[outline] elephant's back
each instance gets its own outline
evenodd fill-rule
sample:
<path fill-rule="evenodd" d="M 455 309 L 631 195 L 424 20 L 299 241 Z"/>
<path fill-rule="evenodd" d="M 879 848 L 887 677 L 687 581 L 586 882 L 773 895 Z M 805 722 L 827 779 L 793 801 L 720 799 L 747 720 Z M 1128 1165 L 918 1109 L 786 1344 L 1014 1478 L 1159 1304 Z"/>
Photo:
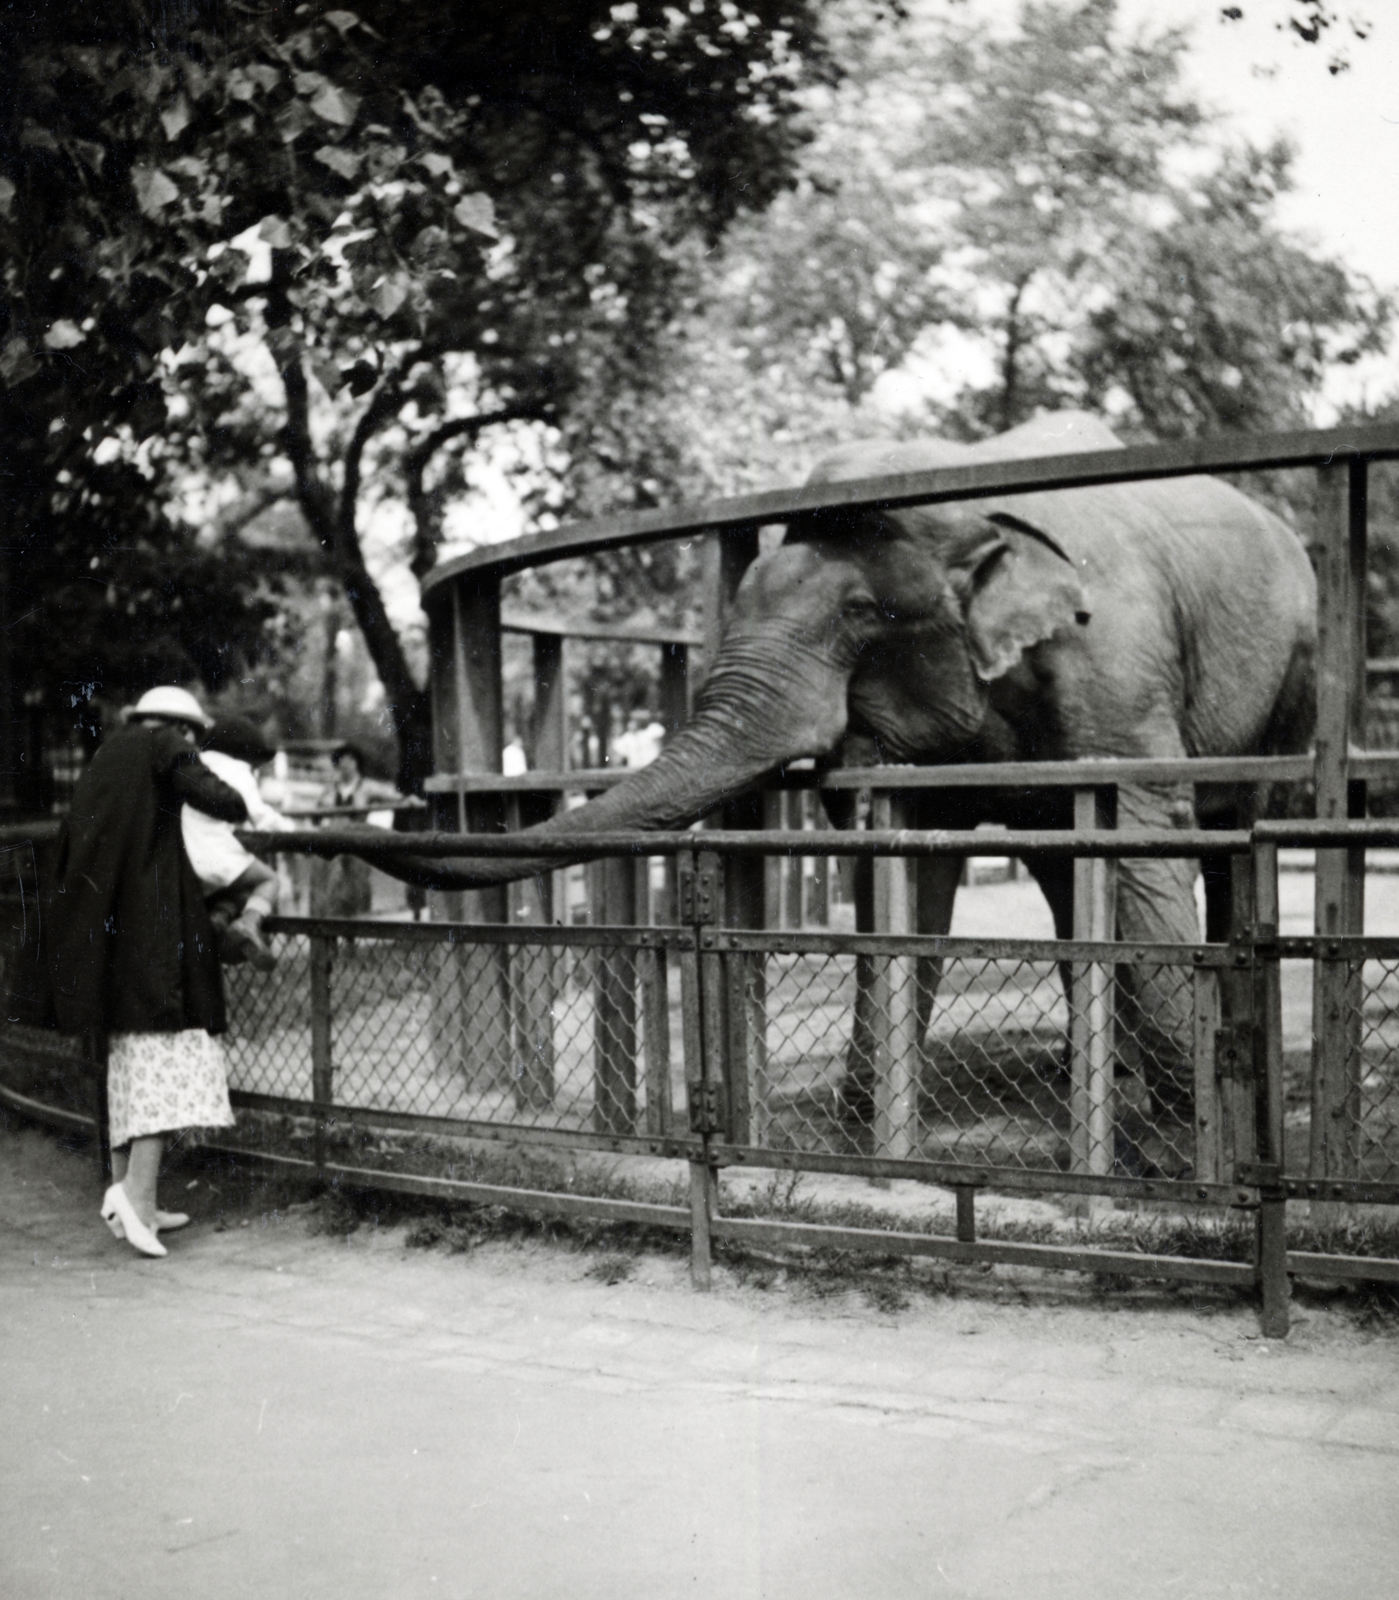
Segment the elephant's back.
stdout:
<path fill-rule="evenodd" d="M 1308 555 L 1296 532 L 1269 510 L 1219 479 L 1201 476 L 1011 497 L 1000 503 L 1057 538 L 1081 571 L 1095 618 L 1084 642 L 1103 670 L 1114 670 L 1123 655 L 1154 654 L 1163 680 L 1169 683 L 1185 748 L 1192 755 L 1251 753 L 1276 736 L 1285 744 L 1298 742 L 1274 731 L 1280 702 L 1309 668 L 1315 641 L 1316 586 Z"/>

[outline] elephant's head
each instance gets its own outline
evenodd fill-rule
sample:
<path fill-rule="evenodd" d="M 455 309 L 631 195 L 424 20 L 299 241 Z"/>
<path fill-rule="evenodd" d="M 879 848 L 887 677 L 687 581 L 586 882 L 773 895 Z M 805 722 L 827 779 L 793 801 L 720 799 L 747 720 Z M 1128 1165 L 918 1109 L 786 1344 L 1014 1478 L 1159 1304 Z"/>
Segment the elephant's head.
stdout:
<path fill-rule="evenodd" d="M 1007 512 L 953 505 L 849 516 L 826 514 L 792 526 L 783 544 L 756 560 L 741 581 L 716 660 L 703 685 L 691 721 L 652 764 L 600 798 L 544 826 L 551 834 L 607 829 L 683 827 L 787 762 L 834 753 L 848 734 L 871 735 L 886 760 L 938 762 L 967 751 L 984 725 L 990 684 L 1018 664 L 1027 648 L 1087 620 L 1087 600 L 1071 560 L 1052 538 Z M 383 859 L 377 865 L 433 887 L 471 887 L 537 872 L 554 862 Z"/>

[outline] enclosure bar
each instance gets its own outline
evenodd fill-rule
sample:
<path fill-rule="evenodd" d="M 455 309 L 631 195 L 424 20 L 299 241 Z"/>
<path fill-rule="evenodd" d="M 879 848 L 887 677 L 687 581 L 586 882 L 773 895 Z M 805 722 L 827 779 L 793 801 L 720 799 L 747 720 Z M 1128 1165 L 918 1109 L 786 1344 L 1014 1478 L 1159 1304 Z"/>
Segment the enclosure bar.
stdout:
<path fill-rule="evenodd" d="M 1280 920 L 1278 846 L 1265 841 L 1258 844 L 1254 854 L 1255 921 L 1254 940 L 1256 1075 L 1258 1087 L 1258 1161 L 1285 1169 L 1285 1099 L 1281 972 L 1276 935 Z"/>
<path fill-rule="evenodd" d="M 891 1159 L 905 1160 L 915 1153 L 917 1139 L 919 1050 L 916 963 L 905 956 L 884 955 L 873 959 L 869 999 L 874 1101 L 874 1148 Z M 876 934 L 908 936 L 917 932 L 917 886 L 915 864 L 911 859 L 883 859 L 873 863 L 873 921 Z M 878 791 L 872 797 L 871 824 L 880 829 L 898 828 L 907 818 L 907 803 L 904 797 Z"/>
<path fill-rule="evenodd" d="M 1221 1182 L 1225 1171 L 1224 1123 L 1218 1075 L 1217 1034 L 1220 1024 L 1219 972 L 1216 968 L 1196 967 L 1193 976 L 1193 1016 L 1194 1038 L 1193 1057 L 1194 1099 L 1194 1174 L 1203 1184 Z"/>
<path fill-rule="evenodd" d="M 1118 941 L 1089 942 L 1070 939 L 1007 939 L 929 934 L 903 936 L 817 932 L 767 934 L 757 930 L 727 930 L 713 935 L 716 948 L 759 949 L 775 955 L 817 954 L 912 955 L 931 958 L 1045 961 L 1074 960 L 1224 967 L 1235 960 L 1238 953 L 1223 945 L 1141 944 Z M 1399 939 L 1390 941 L 1399 950 Z"/>
<path fill-rule="evenodd" d="M 1148 856 L 1195 858 L 1205 852 L 1248 853 L 1252 836 L 1245 830 L 1154 829 L 1086 831 L 1078 829 L 1008 830 L 991 835 L 982 830 L 818 831 L 752 829 L 707 830 L 702 837 L 703 846 L 737 858 L 761 857 L 775 852 L 857 857 L 986 854 L 990 843 L 997 853 L 1101 856 L 1112 858 Z M 698 838 L 692 832 L 601 831 L 566 835 L 438 832 L 407 835 L 369 829 L 332 828 L 267 833 L 239 829 L 238 838 L 261 853 L 358 854 L 374 861 L 415 854 L 426 857 L 547 858 L 562 862 L 622 854 L 658 856 L 695 848 Z"/>
<path fill-rule="evenodd" d="M 703 633 L 694 630 L 621 621 L 603 622 L 587 618 L 577 618 L 532 611 L 521 611 L 502 605 L 501 631 L 562 640 L 573 638 L 591 641 L 667 645 L 672 643 L 700 645 L 703 641 Z"/>
<path fill-rule="evenodd" d="M 394 1111 L 336 1103 L 327 1119 L 329 1128 L 341 1123 L 354 1126 L 424 1132 L 491 1142 L 526 1143 L 558 1148 L 691 1159 L 699 1141 L 682 1136 L 600 1135 L 591 1130 L 542 1127 L 532 1123 L 478 1121 L 466 1118 Z M 287 1116 L 305 1116 L 315 1110 L 310 1102 L 230 1088 L 232 1105 Z"/>
<path fill-rule="evenodd" d="M 1320 534 L 1318 556 L 1317 729 L 1315 751 L 1317 820 L 1331 823 L 1349 816 L 1351 809 L 1349 754 L 1363 711 L 1363 606 L 1366 563 L 1366 469 L 1363 461 L 1323 466 L 1318 471 Z M 1324 951 L 1313 967 L 1314 1027 L 1309 1175 L 1318 1179 L 1355 1177 L 1358 1156 L 1360 1049 L 1359 977 L 1348 960 L 1338 960 Z M 1351 842 L 1349 848 L 1318 847 L 1315 874 L 1315 930 L 1319 936 L 1357 934 L 1363 931 L 1364 849 Z"/>
<path fill-rule="evenodd" d="M 931 767 L 915 766 L 845 767 L 822 772 L 795 764 L 768 777 L 768 786 L 799 791 L 848 791 L 870 788 L 935 790 L 990 787 L 1073 788 L 1110 783 L 1249 783 L 1301 781 L 1314 776 L 1314 759 L 1309 755 L 1284 756 L 1100 759 L 952 764 Z M 425 780 L 428 793 L 485 792 L 524 790 L 596 792 L 626 781 L 632 772 L 624 768 L 591 768 L 571 771 L 533 771 L 520 776 L 442 771 Z M 1399 752 L 1356 752 L 1350 758 L 1351 777 L 1382 779 L 1399 775 Z"/>
<path fill-rule="evenodd" d="M 637 1116 L 636 1091 L 637 1028 L 635 956 L 628 947 L 615 945 L 598 953 L 595 998 L 594 1045 L 594 1125 L 599 1132 L 616 1134 L 635 1133 Z M 611 857 L 601 862 L 604 918 L 609 924 L 626 925 L 636 921 L 636 881 L 630 860 Z"/>
<path fill-rule="evenodd" d="M 955 1188 L 956 1220 L 956 1236 L 958 1241 L 964 1243 L 974 1243 L 976 1239 L 976 1188 L 969 1185 L 960 1185 Z"/>
<path fill-rule="evenodd" d="M 555 1091 L 554 1019 L 557 1000 L 557 951 L 549 947 L 511 941 L 505 974 L 510 1004 L 511 1052 L 516 1102 L 519 1109 L 542 1110 L 552 1107 Z M 544 874 L 520 880 L 508 886 L 509 921 L 512 933 L 523 924 L 552 924 L 553 874 Z M 507 826 L 516 831 L 521 826 L 521 813 L 529 797 L 517 794 L 506 799 Z"/>
<path fill-rule="evenodd" d="M 970 1265 L 985 1263 L 1175 1279 L 1251 1288 L 1256 1278 L 1251 1264 L 1088 1248 L 1012 1243 L 981 1239 L 971 1243 L 942 1236 L 748 1218 L 716 1218 L 710 1225 L 710 1237 L 744 1243 L 941 1259 Z"/>
<path fill-rule="evenodd" d="M 761 526 L 826 511 L 854 512 L 1113 483 L 1214 473 L 1308 466 L 1360 458 L 1378 460 L 1399 458 L 1399 427 L 1389 423 L 1368 426 L 1217 438 L 976 464 L 775 490 L 703 504 L 621 515 L 571 524 L 470 552 L 435 567 L 423 581 L 424 596 L 469 574 L 486 571 L 500 576 L 564 558 L 719 530 Z"/>
<path fill-rule="evenodd" d="M 674 1114 L 672 1096 L 668 988 L 668 965 L 665 949 L 641 951 L 635 959 L 640 973 L 646 1094 L 646 1133 L 656 1135 L 670 1135 L 674 1130 Z"/>
<path fill-rule="evenodd" d="M 327 1162 L 323 1176 L 343 1189 L 365 1188 L 453 1199 L 475 1204 L 501 1207 L 527 1214 L 574 1217 L 651 1226 L 685 1228 L 691 1219 L 685 1207 L 525 1189 Z M 314 1171 L 312 1162 L 247 1149 L 215 1139 L 204 1142 L 206 1148 L 251 1160 Z"/>
<path fill-rule="evenodd" d="M 710 1195 L 712 1183 L 711 1169 L 703 1159 L 689 1162 L 689 1222 L 691 1238 L 690 1274 L 692 1287 L 699 1292 L 708 1292 L 712 1286 Z"/>
<path fill-rule="evenodd" d="M 1110 1173 L 1114 1158 L 1113 1113 L 1113 1060 L 1115 1048 L 1112 997 L 1113 969 L 1104 961 L 1072 962 L 1070 1022 L 1070 1166 L 1072 1172 L 1098 1175 Z M 1079 941 L 1106 941 L 1114 937 L 1116 915 L 1115 872 L 1107 860 L 1087 858 L 1074 861 L 1074 938 Z M 1107 797 L 1098 789 L 1077 790 L 1074 803 L 1074 829 L 1082 834 L 1108 826 Z"/>
<path fill-rule="evenodd" d="M 409 923 L 386 919 L 299 918 L 278 916 L 266 919 L 266 931 L 411 944 L 442 943 L 458 947 L 470 944 L 529 944 L 547 947 L 595 947 L 617 943 L 634 948 L 692 948 L 695 936 L 691 929 L 595 925 L 560 926 L 523 924 L 514 928 L 505 925 L 461 923 Z"/>
<path fill-rule="evenodd" d="M 325 1167 L 327 1118 L 334 1101 L 334 1075 L 332 1033 L 331 980 L 334 940 L 323 936 L 313 936 L 310 941 L 309 993 L 311 1025 L 312 1090 L 315 1119 L 314 1130 L 314 1160 L 319 1171 Z"/>
<path fill-rule="evenodd" d="M 1399 1260 L 1386 1258 L 1351 1257 L 1318 1253 L 1292 1251 L 1287 1254 L 1287 1266 L 1290 1273 L 1295 1276 L 1338 1282 L 1378 1282 L 1399 1284 Z"/>
<path fill-rule="evenodd" d="M 1261 1188 L 1256 1231 L 1262 1331 L 1266 1337 L 1285 1337 L 1288 1331 L 1290 1287 L 1286 1241 L 1286 1193 L 1280 1181 L 1285 1161 L 1281 972 L 1274 945 L 1279 918 L 1278 854 L 1276 845 L 1259 843 L 1252 858 L 1254 898 L 1253 930 L 1255 942 L 1253 954 L 1254 1086 L 1256 1098 L 1256 1145 L 1260 1164 L 1271 1169 L 1275 1180 Z"/>
<path fill-rule="evenodd" d="M 763 1102 L 765 1086 L 756 1069 L 750 989 L 751 975 L 760 968 L 761 958 L 739 953 L 727 953 L 716 957 L 722 976 L 722 1009 L 714 1013 L 724 1034 L 724 1078 L 728 1100 L 727 1125 L 728 1136 L 737 1142 L 766 1142 L 767 1125 Z"/>
<path fill-rule="evenodd" d="M 545 633 L 535 633 L 532 638 L 532 659 L 534 683 L 534 702 L 530 725 L 531 767 L 537 771 L 565 772 L 568 764 L 567 668 L 566 639 Z"/>

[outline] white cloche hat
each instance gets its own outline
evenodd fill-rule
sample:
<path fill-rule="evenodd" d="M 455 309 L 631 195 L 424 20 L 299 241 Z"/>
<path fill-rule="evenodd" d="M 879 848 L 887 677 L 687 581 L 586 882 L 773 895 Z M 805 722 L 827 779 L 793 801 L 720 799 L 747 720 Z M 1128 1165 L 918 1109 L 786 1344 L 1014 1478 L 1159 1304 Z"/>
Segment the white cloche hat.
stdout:
<path fill-rule="evenodd" d="M 203 709 L 192 693 L 178 686 L 161 686 L 148 690 L 124 715 L 127 720 L 140 717 L 153 717 L 184 722 L 206 729 L 214 727 L 214 720 Z"/>

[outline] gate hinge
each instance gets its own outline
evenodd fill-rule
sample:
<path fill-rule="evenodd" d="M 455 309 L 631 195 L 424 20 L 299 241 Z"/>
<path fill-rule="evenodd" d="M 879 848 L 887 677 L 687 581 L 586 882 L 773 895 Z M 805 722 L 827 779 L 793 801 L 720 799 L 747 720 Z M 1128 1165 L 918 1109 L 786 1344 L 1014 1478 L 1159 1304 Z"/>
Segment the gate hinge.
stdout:
<path fill-rule="evenodd" d="M 723 1133 L 725 1126 L 721 1084 L 694 1080 L 687 1085 L 687 1099 L 691 1131 L 702 1136 L 710 1136 Z"/>
<path fill-rule="evenodd" d="M 682 923 L 703 925 L 717 923 L 721 890 L 721 871 L 717 860 L 710 852 L 700 855 L 698 866 L 694 869 L 683 868 L 680 877 L 680 919 Z"/>
<path fill-rule="evenodd" d="M 1215 1029 L 1215 1074 L 1219 1079 L 1248 1080 L 1254 1076 L 1254 1043 L 1252 1025 L 1247 1023 L 1233 1023 Z"/>

